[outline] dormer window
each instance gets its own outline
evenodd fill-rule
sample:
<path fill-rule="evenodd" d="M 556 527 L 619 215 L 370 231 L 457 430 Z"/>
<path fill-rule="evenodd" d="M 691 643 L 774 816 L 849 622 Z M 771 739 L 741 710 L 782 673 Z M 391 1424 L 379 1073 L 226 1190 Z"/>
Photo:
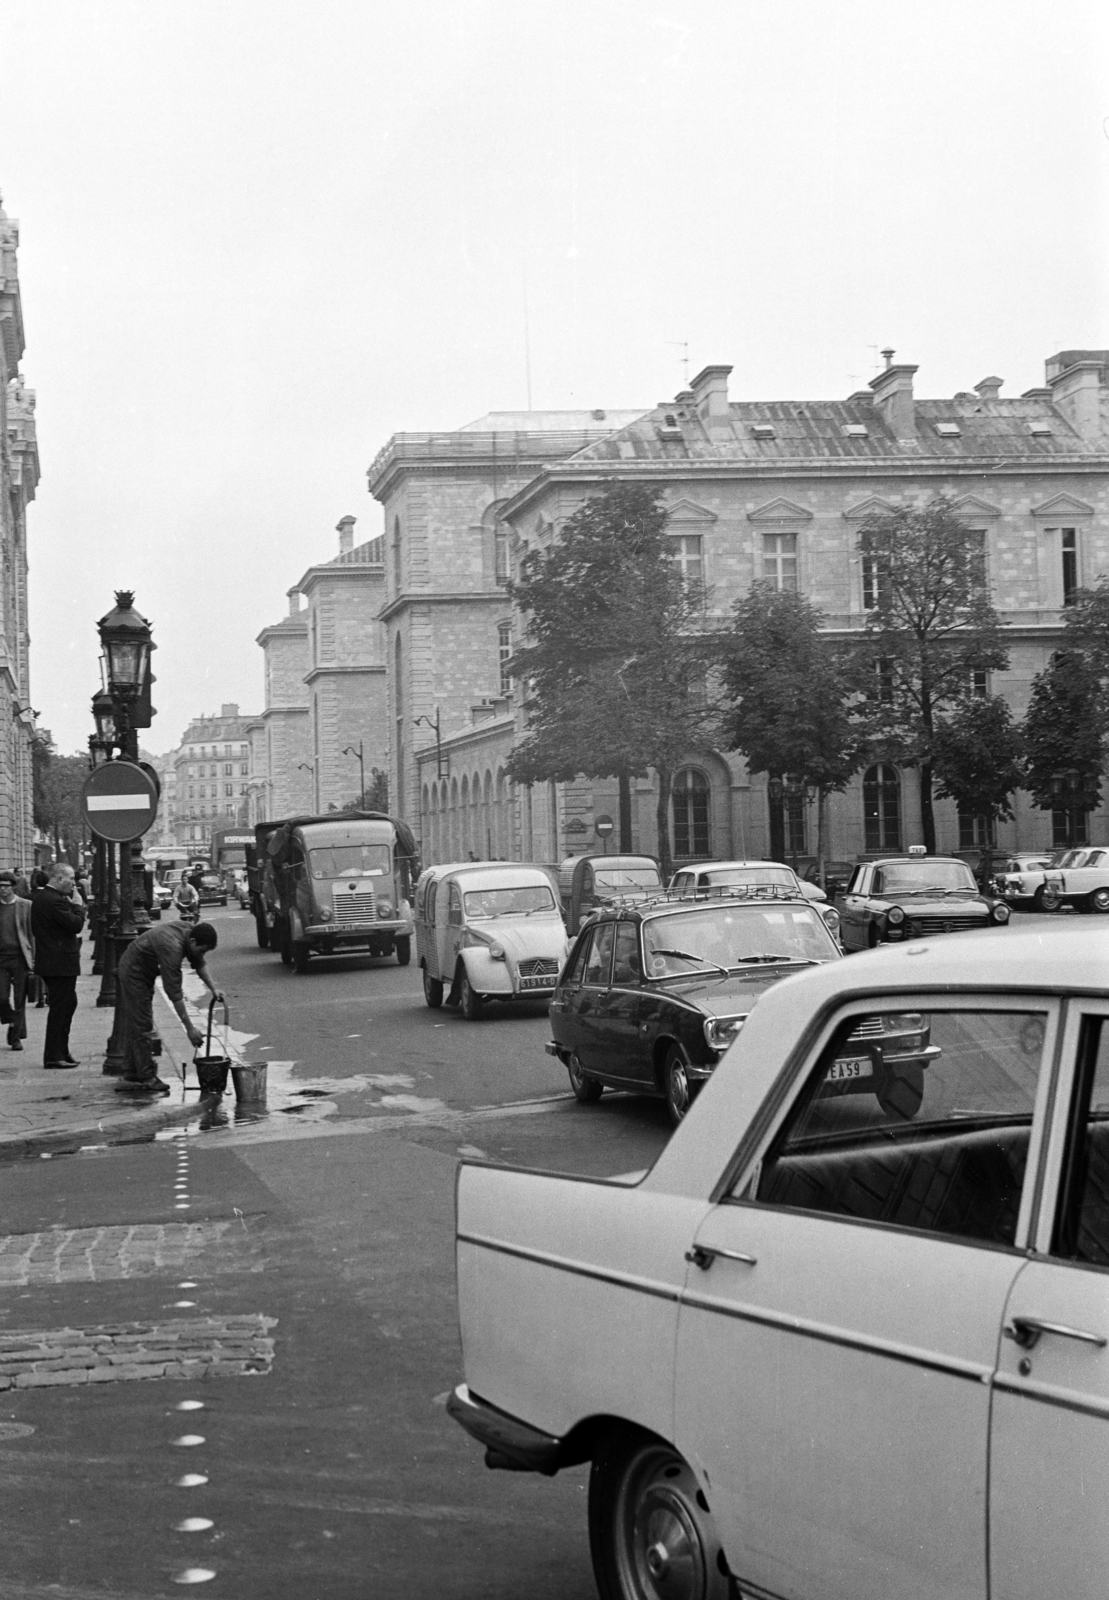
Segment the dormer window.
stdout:
<path fill-rule="evenodd" d="M 1046 419 L 1033 419 L 1029 424 L 1029 430 L 1032 435 L 1038 437 L 1051 436 L 1053 433 L 1053 428 L 1051 422 Z"/>
<path fill-rule="evenodd" d="M 662 420 L 657 426 L 658 436 L 663 439 L 682 440 L 682 434 L 676 416 L 671 411 L 663 414 Z"/>
<path fill-rule="evenodd" d="M 958 423 L 950 421 L 942 421 L 935 423 L 935 432 L 942 437 L 956 438 L 961 436 L 962 430 Z"/>
<path fill-rule="evenodd" d="M 852 438 L 860 438 L 864 439 L 868 437 L 868 429 L 865 424 L 857 423 L 848 423 L 843 425 L 843 433 L 845 437 Z"/>
<path fill-rule="evenodd" d="M 751 433 L 754 438 L 759 439 L 775 439 L 775 429 L 772 423 L 755 423 L 751 425 Z"/>

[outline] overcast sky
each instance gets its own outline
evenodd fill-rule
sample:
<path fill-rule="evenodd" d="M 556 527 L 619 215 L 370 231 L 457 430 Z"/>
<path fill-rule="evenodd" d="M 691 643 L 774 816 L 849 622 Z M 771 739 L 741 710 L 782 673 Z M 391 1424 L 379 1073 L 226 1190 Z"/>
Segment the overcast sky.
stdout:
<path fill-rule="evenodd" d="M 42 480 L 30 517 L 33 702 L 62 752 L 84 747 L 97 675 L 95 622 L 125 585 L 155 626 L 158 713 L 148 746 L 171 749 L 190 717 L 234 700 L 252 712 L 263 704 L 259 628 L 285 614 L 285 592 L 311 563 L 336 554 L 338 518 L 355 514 L 359 541 L 381 530 L 364 471 L 393 431 L 446 428 L 527 403 L 526 324 L 535 408 L 650 406 L 683 386 L 684 364 L 732 363 L 732 398 L 841 398 L 874 375 L 881 345 L 918 364 L 917 393 L 946 396 L 996 372 L 1010 394 L 1043 382 L 1043 358 L 1061 347 L 1108 347 L 1109 7 L 1101 0 L 773 0 L 561 0 L 187 0 L 4 0 L 0 13 L 0 183 L 8 216 L 21 222 L 20 275 L 27 339 L 22 371 L 36 393 Z"/>

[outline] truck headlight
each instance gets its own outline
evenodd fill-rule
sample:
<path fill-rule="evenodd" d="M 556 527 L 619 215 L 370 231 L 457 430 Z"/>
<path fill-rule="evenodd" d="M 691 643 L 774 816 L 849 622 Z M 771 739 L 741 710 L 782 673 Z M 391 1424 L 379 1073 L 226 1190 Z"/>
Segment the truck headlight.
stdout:
<path fill-rule="evenodd" d="M 332 911 L 325 907 L 320 909 L 320 920 L 326 922 L 331 920 L 333 915 Z"/>
<path fill-rule="evenodd" d="M 718 1017 L 706 1018 L 703 1023 L 703 1030 L 706 1042 L 711 1050 L 720 1053 L 726 1050 L 738 1034 L 746 1019 L 746 1015 L 735 1017 Z"/>

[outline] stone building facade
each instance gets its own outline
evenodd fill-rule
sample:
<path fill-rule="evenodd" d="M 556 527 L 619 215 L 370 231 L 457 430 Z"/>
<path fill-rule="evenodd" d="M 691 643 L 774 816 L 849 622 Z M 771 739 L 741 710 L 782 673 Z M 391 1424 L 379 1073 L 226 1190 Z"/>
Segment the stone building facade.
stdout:
<path fill-rule="evenodd" d="M 8 219 L 0 203 L 0 866 L 31 867 L 34 863 L 34 833 L 32 809 L 32 746 L 35 716 L 30 701 L 28 605 L 27 509 L 40 478 L 34 413 L 35 397 L 25 386 L 18 369 L 25 345 L 17 266 L 18 223 Z"/>
<path fill-rule="evenodd" d="M 947 493 L 980 539 L 990 595 L 1004 625 L 1011 664 L 980 687 L 1005 696 L 1018 718 L 1026 709 L 1032 680 L 1058 645 L 1068 593 L 1109 570 L 1109 350 L 1067 350 L 1047 360 L 1045 385 L 1008 398 L 994 376 L 948 399 L 916 397 L 914 367 L 893 361 L 869 385 L 842 401 L 732 402 L 728 395 L 729 367 L 708 367 L 677 397 L 581 448 L 543 462 L 496 507 L 507 536 L 508 571 L 527 549 L 547 544 L 576 507 L 614 478 L 658 485 L 668 506 L 675 560 L 708 586 L 706 626 L 726 626 L 732 603 L 758 578 L 804 592 L 825 612 L 829 629 L 861 634 L 872 598 L 856 546 L 859 527 L 870 514 Z M 595 816 L 616 811 L 615 785 L 578 783 L 513 792 L 502 767 L 523 722 L 510 694 L 467 709 L 456 697 L 441 749 L 419 748 L 408 760 L 405 783 L 418 785 L 419 828 L 429 862 L 474 854 L 551 861 L 593 845 Z M 676 779 L 670 832 L 675 858 L 764 854 L 768 850 L 769 816 L 764 775 L 751 775 L 734 752 L 692 752 Z M 416 581 L 430 582 L 426 549 L 434 548 L 436 572 L 477 556 L 474 512 L 456 501 L 452 521 L 428 522 L 428 487 L 457 471 L 441 447 L 424 446 L 425 464 L 412 466 L 408 536 L 399 503 L 407 463 L 395 440 L 370 483 L 389 509 L 398 501 L 400 583 L 385 612 L 393 627 L 417 611 Z M 841 859 L 920 842 L 917 774 L 876 761 L 830 804 L 830 855 Z M 427 627 L 406 679 L 404 646 L 398 652 L 400 694 L 409 704 L 456 668 L 466 627 L 475 653 L 487 639 L 493 608 L 475 594 L 468 611 L 458 605 L 449 644 Z M 998 829 L 1000 849 L 1050 846 L 1066 819 L 1034 808 L 1021 794 L 1013 822 Z M 978 819 L 960 818 L 951 802 L 936 802 L 939 849 L 972 851 L 982 840 Z M 636 786 L 633 822 L 636 848 L 656 851 L 654 784 L 648 778 Z M 799 798 L 789 813 L 788 850 L 801 857 L 816 848 L 813 810 Z M 1090 838 L 1109 840 L 1109 819 L 1104 809 L 1087 820 Z"/>
<path fill-rule="evenodd" d="M 190 723 L 171 760 L 175 771 L 173 821 L 176 843 L 207 857 L 213 832 L 241 823 L 248 812 L 252 784 L 256 783 L 258 774 L 252 763 L 252 740 L 261 719 L 242 714 L 237 703 L 222 704 L 219 715 L 198 716 Z"/>

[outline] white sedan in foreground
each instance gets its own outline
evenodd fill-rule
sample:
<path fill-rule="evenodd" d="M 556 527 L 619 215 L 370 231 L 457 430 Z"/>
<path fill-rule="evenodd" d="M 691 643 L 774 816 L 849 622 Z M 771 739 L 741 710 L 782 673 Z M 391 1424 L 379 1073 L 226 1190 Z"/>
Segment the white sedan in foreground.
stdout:
<path fill-rule="evenodd" d="M 545 1473 L 590 1460 L 589 1539 L 601 1600 L 772 1600 L 1104 1600 L 1109 1572 L 1109 933 L 1063 926 L 916 941 L 786 979 L 767 991 L 649 1174 L 605 1182 L 465 1162 L 458 1181 L 458 1284 L 466 1382 L 451 1396 L 450 1413 L 485 1446 L 488 1466 Z M 888 1017 L 917 1019 L 932 1048 L 895 1103 L 846 1092 L 842 1062 L 853 1054 L 868 1075 Z"/>

